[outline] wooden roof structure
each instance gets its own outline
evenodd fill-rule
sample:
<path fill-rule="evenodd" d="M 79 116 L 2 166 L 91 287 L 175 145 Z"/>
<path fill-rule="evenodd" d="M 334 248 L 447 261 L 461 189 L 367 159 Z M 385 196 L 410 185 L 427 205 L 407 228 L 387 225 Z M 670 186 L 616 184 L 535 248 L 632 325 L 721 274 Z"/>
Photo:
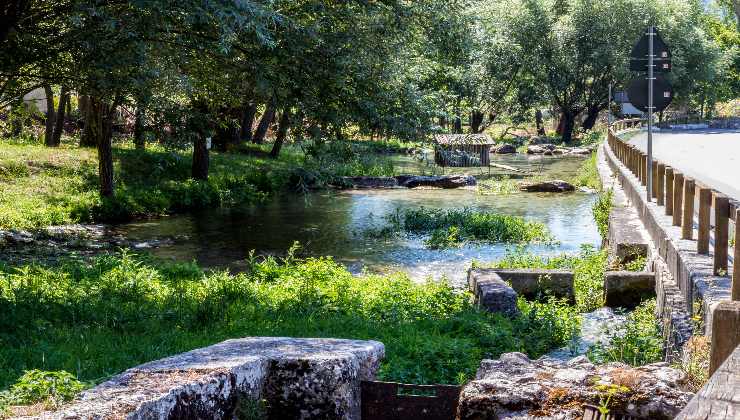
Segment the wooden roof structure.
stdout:
<path fill-rule="evenodd" d="M 444 146 L 449 145 L 484 145 L 491 146 L 495 145 L 495 141 L 491 139 L 491 137 L 486 134 L 438 134 L 433 137 L 436 144 Z"/>

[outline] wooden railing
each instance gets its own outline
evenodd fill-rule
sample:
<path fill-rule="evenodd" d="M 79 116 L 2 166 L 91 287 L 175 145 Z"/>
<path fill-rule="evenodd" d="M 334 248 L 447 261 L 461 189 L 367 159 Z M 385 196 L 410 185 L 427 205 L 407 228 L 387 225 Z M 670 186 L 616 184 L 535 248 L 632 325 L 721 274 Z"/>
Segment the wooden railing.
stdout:
<path fill-rule="evenodd" d="M 619 132 L 639 125 L 639 120 L 624 120 L 613 123 L 608 131 L 608 144 L 612 152 L 617 158 L 639 181 L 645 187 L 647 183 L 648 171 L 652 172 L 653 183 L 652 198 L 658 206 L 663 207 L 666 215 L 671 216 L 673 225 L 681 228 L 681 239 L 695 241 L 698 254 L 710 256 L 710 242 L 713 241 L 713 275 L 718 276 L 728 276 L 730 223 L 734 223 L 734 239 L 740 241 L 740 206 L 726 195 L 707 186 L 674 168 L 667 162 L 662 162 L 654 159 L 650 168 L 647 164 L 647 154 L 617 136 Z M 738 344 L 738 313 L 740 313 L 740 269 L 733 269 L 731 288 L 731 302 L 725 302 L 714 310 L 712 321 L 712 351 L 710 373 L 715 371 Z M 735 244 L 733 262 L 737 265 L 740 260 L 740 244 Z"/>

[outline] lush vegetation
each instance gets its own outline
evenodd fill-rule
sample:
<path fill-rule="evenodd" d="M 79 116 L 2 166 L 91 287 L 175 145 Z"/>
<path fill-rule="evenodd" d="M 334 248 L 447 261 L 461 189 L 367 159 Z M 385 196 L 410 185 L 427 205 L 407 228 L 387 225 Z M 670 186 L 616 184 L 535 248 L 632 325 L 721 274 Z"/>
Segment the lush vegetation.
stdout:
<path fill-rule="evenodd" d="M 584 246 L 578 255 L 563 254 L 558 256 L 546 257 L 529 252 L 522 248 L 517 248 L 508 252 L 506 256 L 494 262 L 485 264 L 486 267 L 512 269 L 524 268 L 545 269 L 565 269 L 574 271 L 574 286 L 576 298 L 576 308 L 580 313 L 590 312 L 603 306 L 603 280 L 607 265 L 607 250 L 597 250 L 589 246 Z M 474 263 L 475 266 L 480 266 L 480 263 Z"/>
<path fill-rule="evenodd" d="M 597 363 L 621 362 L 636 366 L 663 361 L 663 339 L 655 316 L 656 310 L 656 303 L 655 298 L 641 303 L 634 311 L 629 313 L 625 323 L 614 328 L 610 328 L 610 343 L 606 345 L 596 345 L 591 348 L 588 355 L 590 359 Z"/>
<path fill-rule="evenodd" d="M 130 136 L 140 150 L 153 142 L 192 149 L 190 177 L 205 182 L 211 173 L 209 143 L 218 151 L 235 151 L 272 141 L 268 156 L 277 158 L 287 143 L 308 143 L 321 147 L 328 141 L 361 138 L 389 143 L 391 139 L 420 140 L 435 132 L 479 132 L 526 126 L 545 136 L 543 110 L 558 121 L 556 137 L 569 144 L 577 137 L 590 143 L 599 133 L 590 133 L 607 107 L 609 84 L 622 91 L 629 81 L 628 54 L 648 23 L 655 22 L 672 50 L 674 71 L 667 75 L 675 90 L 674 107 L 706 116 L 713 114 L 716 104 L 738 98 L 740 52 L 736 16 L 725 0 L 715 10 L 696 0 L 607 0 L 598 2 L 587 0 L 442 0 L 362 2 L 327 2 L 318 0 L 232 1 L 180 1 L 174 9 L 167 0 L 103 2 L 88 0 L 21 0 L 3 11 L 4 30 L 0 31 L 0 110 L 0 135 L 16 138 L 35 138 L 54 148 L 70 133 L 81 145 L 98 148 L 98 191 L 104 198 L 127 193 L 127 185 L 119 187 L 112 141 L 119 134 Z M 49 100 L 41 112 L 23 104 L 23 96 L 38 87 Z M 231 180 L 220 179 L 207 190 L 208 201 L 216 201 Z M 139 210 L 159 210 L 164 205 L 156 198 Z M 131 202 L 125 198 L 122 213 L 130 212 Z"/>
<path fill-rule="evenodd" d="M 403 275 L 353 277 L 344 267 L 326 258 L 300 260 L 289 256 L 284 262 L 270 258 L 253 264 L 249 274 L 205 273 L 194 264 L 164 264 L 129 254 L 96 258 L 88 263 L 70 261 L 54 268 L 41 266 L 1 267 L 0 278 L 0 387 L 11 385 L 29 369 L 72 371 L 79 380 L 98 382 L 126 368 L 167 355 L 207 345 L 231 337 L 258 336 L 337 337 L 381 340 L 386 346 L 387 354 L 379 375 L 383 379 L 415 383 L 459 383 L 473 376 L 481 359 L 510 351 L 522 351 L 535 358 L 568 342 L 578 320 L 574 309 L 562 302 L 537 303 L 519 300 L 522 315 L 513 320 L 474 309 L 467 296 L 442 283 L 416 284 Z"/>
<path fill-rule="evenodd" d="M 469 208 L 455 209 L 433 209 L 421 207 L 414 209 L 407 209 L 399 210 L 386 217 L 387 225 L 379 229 L 370 230 L 368 234 L 378 236 L 385 236 L 403 232 L 414 234 L 430 235 L 424 244 L 433 249 L 456 247 L 460 246 L 466 242 L 491 242 L 518 243 L 549 242 L 554 241 L 545 225 L 539 222 L 529 221 L 521 217 L 498 214 L 487 211 L 477 211 Z"/>

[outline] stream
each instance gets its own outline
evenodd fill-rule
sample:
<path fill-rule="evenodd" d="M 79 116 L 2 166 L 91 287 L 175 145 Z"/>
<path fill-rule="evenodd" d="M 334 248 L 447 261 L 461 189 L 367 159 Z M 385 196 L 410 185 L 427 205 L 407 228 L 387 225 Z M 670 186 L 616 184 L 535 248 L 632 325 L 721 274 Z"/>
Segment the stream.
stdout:
<path fill-rule="evenodd" d="M 357 274 L 365 270 L 380 273 L 401 270 L 417 281 L 445 278 L 456 287 L 464 287 L 466 272 L 473 260 L 491 261 L 504 256 L 512 244 L 468 244 L 460 248 L 441 250 L 425 249 L 423 236 L 404 236 L 391 239 L 370 237 L 365 233 L 370 229 L 384 226 L 386 216 L 404 208 L 452 208 L 467 207 L 523 217 L 545 223 L 558 242 L 555 246 L 533 245 L 527 247 L 541 254 L 577 253 L 582 244 L 599 246 L 600 238 L 590 210 L 597 196 L 587 193 L 549 194 L 516 193 L 497 195 L 486 195 L 473 188 L 452 190 L 426 189 L 400 189 L 329 191 L 300 195 L 280 195 L 261 205 L 244 208 L 213 210 L 121 225 L 116 228 L 117 232 L 146 248 L 150 242 L 163 238 L 175 239 L 148 251 L 157 256 L 182 261 L 194 260 L 208 268 L 227 267 L 234 270 L 243 268 L 250 249 L 261 255 L 282 255 L 296 240 L 302 245 L 304 253 L 314 256 L 331 256 Z M 583 162 L 583 158 L 565 157 L 534 157 L 519 154 L 495 156 L 494 162 L 521 168 L 547 178 L 568 178 L 575 174 Z M 428 174 L 434 168 L 409 156 L 394 157 L 398 173 Z M 466 168 L 468 172 L 481 180 L 501 173 L 477 168 Z M 455 173 L 448 168 L 446 174 Z"/>

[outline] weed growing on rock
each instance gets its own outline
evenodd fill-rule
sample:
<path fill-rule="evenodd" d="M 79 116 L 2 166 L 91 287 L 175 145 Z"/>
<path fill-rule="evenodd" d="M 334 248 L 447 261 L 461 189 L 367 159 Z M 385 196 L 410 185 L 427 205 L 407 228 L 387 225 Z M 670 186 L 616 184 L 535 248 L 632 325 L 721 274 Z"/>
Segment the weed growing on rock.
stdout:
<path fill-rule="evenodd" d="M 598 344 L 589 349 L 588 357 L 596 363 L 620 362 L 629 364 L 633 366 L 640 366 L 661 361 L 663 357 L 663 342 L 655 315 L 656 303 L 655 298 L 642 303 L 632 312 L 628 314 L 626 322 L 611 332 L 611 340 L 609 344 L 605 345 Z"/>
<path fill-rule="evenodd" d="M 69 373 L 65 371 L 44 371 L 33 369 L 24 373 L 8 390 L 0 392 L 0 417 L 9 411 L 11 406 L 25 405 L 29 404 L 42 403 L 45 408 L 53 408 L 73 398 L 86 386 Z"/>

